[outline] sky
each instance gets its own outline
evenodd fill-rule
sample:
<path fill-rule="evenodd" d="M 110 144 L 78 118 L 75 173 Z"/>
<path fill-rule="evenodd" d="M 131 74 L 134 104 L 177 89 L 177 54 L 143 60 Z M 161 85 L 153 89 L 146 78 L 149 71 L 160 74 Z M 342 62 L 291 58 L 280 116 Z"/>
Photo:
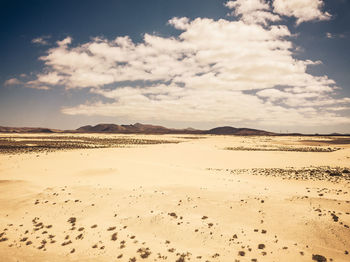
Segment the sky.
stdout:
<path fill-rule="evenodd" d="M 350 0 L 342 0 L 158 0 L 44 1 L 0 0 L 0 126 L 20 126 L 74 129 L 83 125 L 103 123 L 128 124 L 139 122 L 177 128 L 196 128 L 207 129 L 225 125 L 263 129 L 278 132 L 331 133 L 350 133 Z"/>

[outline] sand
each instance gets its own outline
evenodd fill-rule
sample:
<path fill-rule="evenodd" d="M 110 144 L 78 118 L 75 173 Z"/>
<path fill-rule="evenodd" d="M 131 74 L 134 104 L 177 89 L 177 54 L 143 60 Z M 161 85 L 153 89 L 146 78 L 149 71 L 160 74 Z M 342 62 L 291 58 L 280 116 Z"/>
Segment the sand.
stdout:
<path fill-rule="evenodd" d="M 0 152 L 0 261 L 185 261 L 350 261 L 350 165 L 350 144 L 336 141 L 332 138 L 306 137 L 250 137 L 171 135 L 156 136 L 148 135 L 114 135 L 112 136 L 140 140 L 164 140 L 164 143 L 149 143 L 97 148 L 65 148 L 54 150 Z M 18 140 L 38 135 L 2 134 L 0 137 L 11 137 Z M 113 135 L 85 135 L 91 137 L 107 138 Z M 48 138 L 58 135 L 40 135 Z"/>

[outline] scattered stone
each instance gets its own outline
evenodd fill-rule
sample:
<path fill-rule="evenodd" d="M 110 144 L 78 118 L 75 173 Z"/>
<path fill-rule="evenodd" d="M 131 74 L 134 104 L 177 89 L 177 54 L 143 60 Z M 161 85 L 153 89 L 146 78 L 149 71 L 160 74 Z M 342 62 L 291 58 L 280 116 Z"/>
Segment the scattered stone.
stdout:
<path fill-rule="evenodd" d="M 324 256 L 316 254 L 313 254 L 312 256 L 312 260 L 319 262 L 326 262 L 327 260 Z"/>
<path fill-rule="evenodd" d="M 150 248 L 141 248 L 137 250 L 137 253 L 140 253 L 140 257 L 144 259 L 148 257 L 150 254 L 151 256 L 151 253 L 149 249 Z"/>
<path fill-rule="evenodd" d="M 176 213 L 172 212 L 167 214 L 172 217 L 177 218 L 177 217 Z"/>
<path fill-rule="evenodd" d="M 332 219 L 335 221 L 333 222 L 338 222 L 339 218 L 338 216 L 337 216 L 333 213 L 331 213 Z"/>
<path fill-rule="evenodd" d="M 342 173 L 340 171 L 336 170 L 331 170 L 330 172 L 329 170 L 329 175 L 332 176 L 342 176 Z"/>
<path fill-rule="evenodd" d="M 259 244 L 258 247 L 258 249 L 264 249 L 265 248 L 265 244 Z"/>
<path fill-rule="evenodd" d="M 76 218 L 74 217 L 70 217 L 67 222 L 71 223 L 73 226 L 76 222 Z"/>
<path fill-rule="evenodd" d="M 111 237 L 111 239 L 112 241 L 116 241 L 117 239 L 117 233 L 113 233 Z"/>
<path fill-rule="evenodd" d="M 66 241 L 61 244 L 63 246 L 65 246 L 70 244 L 73 242 L 70 240 L 68 241 Z"/>

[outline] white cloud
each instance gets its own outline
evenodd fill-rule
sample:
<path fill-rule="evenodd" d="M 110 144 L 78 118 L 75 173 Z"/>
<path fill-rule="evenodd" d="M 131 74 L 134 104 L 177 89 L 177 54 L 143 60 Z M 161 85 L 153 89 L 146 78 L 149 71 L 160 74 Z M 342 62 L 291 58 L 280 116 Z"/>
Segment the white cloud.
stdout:
<path fill-rule="evenodd" d="M 47 86 L 46 86 L 41 83 L 40 83 L 37 81 L 32 81 L 26 82 L 17 78 L 10 78 L 4 82 L 4 86 L 23 86 L 29 88 L 47 90 L 51 88 Z M 21 74 L 22 79 L 23 78 L 27 76 L 25 74 Z"/>
<path fill-rule="evenodd" d="M 169 24 L 174 26 L 174 28 L 181 30 L 186 30 L 189 24 L 189 19 L 187 17 L 177 18 L 179 17 L 175 17 L 169 20 Z"/>
<path fill-rule="evenodd" d="M 43 74 L 39 74 L 37 75 L 37 79 L 33 81 L 29 81 L 26 83 L 32 86 L 35 85 L 41 86 L 44 82 L 45 85 L 58 85 L 62 79 L 62 77 L 57 74 L 59 73 L 55 72 L 48 72 L 50 73 Z"/>
<path fill-rule="evenodd" d="M 73 115 L 98 115 L 122 117 L 142 121 L 167 121 L 171 119 L 183 122 L 218 123 L 226 124 L 249 123 L 264 125 L 317 125 L 350 123 L 350 118 L 342 115 L 340 108 L 346 108 L 350 102 L 349 98 L 336 98 L 336 82 L 326 76 L 315 76 L 307 72 L 308 67 L 319 65 L 321 61 L 301 60 L 294 57 L 295 49 L 292 41 L 293 37 L 286 25 L 271 23 L 280 21 L 280 17 L 272 13 L 270 5 L 262 0 L 228 1 L 225 5 L 233 10 L 233 14 L 241 17 L 236 21 L 221 19 L 217 20 L 202 18 L 191 20 L 187 18 L 174 18 L 168 21 L 169 25 L 183 32 L 177 37 L 162 37 L 145 33 L 142 43 L 135 43 L 127 36 L 114 39 L 95 38 L 88 42 L 74 46 L 71 36 L 59 41 L 55 47 L 48 49 L 47 53 L 39 59 L 46 65 L 43 72 L 38 74 L 37 78 L 27 83 L 32 87 L 52 87 L 58 85 L 64 86 L 68 89 L 88 88 L 92 94 L 108 98 L 108 102 L 88 103 L 62 109 L 63 113 Z"/>
<path fill-rule="evenodd" d="M 41 45 L 49 45 L 48 39 L 52 38 L 50 37 L 52 36 L 40 36 L 42 37 L 38 37 L 31 40 L 33 41 L 30 41 L 34 44 Z"/>
<path fill-rule="evenodd" d="M 71 37 L 67 37 L 62 40 L 60 41 L 57 41 L 57 45 L 60 46 L 65 46 L 69 44 L 71 44 L 72 40 L 72 39 Z"/>
<path fill-rule="evenodd" d="M 294 90 L 294 88 L 289 88 L 283 91 L 278 89 L 265 89 L 261 91 L 257 92 L 257 96 L 260 97 L 265 98 L 269 101 L 273 102 L 277 102 L 285 106 L 292 107 L 300 108 L 321 107 L 326 107 L 327 105 L 327 110 L 340 111 L 338 110 L 333 110 L 330 106 L 336 106 L 333 108 L 338 108 L 339 105 L 345 105 L 350 103 L 350 98 L 343 98 L 337 99 L 333 98 L 330 93 L 334 90 L 325 90 L 313 89 L 308 87 L 301 91 L 300 89 Z"/>
<path fill-rule="evenodd" d="M 229 1 L 225 3 L 225 6 L 231 9 L 235 9 L 234 10 L 231 15 L 240 16 L 243 21 L 247 23 L 259 23 L 265 25 L 267 25 L 269 21 L 275 22 L 281 20 L 279 16 L 270 12 L 270 7 L 268 3 L 264 0 L 235 0 L 233 1 Z"/>
<path fill-rule="evenodd" d="M 296 17 L 298 26 L 303 22 L 312 21 L 316 21 L 329 20 L 332 16 L 327 12 L 322 11 L 324 5 L 323 0 L 274 0 L 273 2 L 274 12 L 278 13 L 278 14 L 291 17 Z"/>
<path fill-rule="evenodd" d="M 4 82 L 4 86 L 19 85 L 23 83 L 19 80 L 20 79 L 15 78 L 11 78 L 9 79 Z"/>

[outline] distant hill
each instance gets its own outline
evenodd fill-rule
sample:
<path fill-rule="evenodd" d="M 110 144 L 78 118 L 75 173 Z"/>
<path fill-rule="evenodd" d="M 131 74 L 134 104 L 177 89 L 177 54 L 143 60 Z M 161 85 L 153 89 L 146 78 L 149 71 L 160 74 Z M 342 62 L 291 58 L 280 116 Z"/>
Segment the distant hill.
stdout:
<path fill-rule="evenodd" d="M 274 133 L 262 130 L 253 129 L 245 128 L 236 128 L 229 126 L 225 126 L 223 127 L 219 127 L 211 129 L 207 131 L 205 131 L 203 132 L 207 134 L 224 135 L 277 135 Z"/>
<path fill-rule="evenodd" d="M 137 123 L 135 124 L 126 125 L 108 124 L 99 124 L 94 126 L 88 125 L 80 127 L 75 130 L 63 130 L 44 128 L 16 127 L 4 127 L 0 126 L 0 132 L 13 133 L 81 133 L 110 133 L 133 134 L 201 134 L 224 135 L 275 135 L 277 134 L 261 130 L 245 128 L 236 128 L 228 126 L 214 128 L 209 130 L 200 130 L 191 128 L 181 129 L 172 129 L 157 125 L 153 125 Z"/>
<path fill-rule="evenodd" d="M 138 123 L 134 124 L 128 125 L 104 124 L 99 124 L 95 126 L 87 125 L 89 126 L 83 126 L 73 131 L 73 132 L 86 133 L 123 133 L 130 134 L 134 133 L 153 134 L 180 134 L 178 133 L 199 134 L 203 132 L 201 130 L 191 129 L 170 129 L 162 126 L 143 124 Z"/>
<path fill-rule="evenodd" d="M 62 131 L 57 129 L 41 128 L 23 127 L 6 127 L 0 126 L 0 132 L 13 133 L 55 133 L 62 132 Z"/>
<path fill-rule="evenodd" d="M 89 133 L 93 132 L 102 133 L 134 133 L 157 134 L 202 134 L 225 135 L 274 135 L 274 133 L 269 132 L 261 130 L 252 129 L 244 128 L 236 128 L 228 126 L 214 128 L 209 130 L 199 130 L 191 128 L 181 129 L 172 129 L 166 128 L 162 126 L 148 125 L 137 123 L 133 125 L 125 125 L 105 124 L 101 124 L 94 126 L 84 126 L 79 128 L 74 131 L 78 132 L 82 132 Z"/>
<path fill-rule="evenodd" d="M 88 125 L 80 127 L 74 130 L 63 130 L 35 127 L 6 127 L 0 126 L 0 133 L 93 133 L 138 134 L 198 134 L 221 135 L 254 136 L 252 135 L 261 136 L 350 136 L 350 134 L 340 134 L 336 133 L 330 134 L 311 134 L 289 133 L 275 133 L 262 130 L 246 128 L 238 128 L 227 126 L 218 127 L 208 130 L 202 130 L 190 128 L 182 129 L 177 129 L 162 127 L 164 126 L 146 124 L 136 123 L 128 125 L 106 124 L 99 124 L 94 126 Z"/>

